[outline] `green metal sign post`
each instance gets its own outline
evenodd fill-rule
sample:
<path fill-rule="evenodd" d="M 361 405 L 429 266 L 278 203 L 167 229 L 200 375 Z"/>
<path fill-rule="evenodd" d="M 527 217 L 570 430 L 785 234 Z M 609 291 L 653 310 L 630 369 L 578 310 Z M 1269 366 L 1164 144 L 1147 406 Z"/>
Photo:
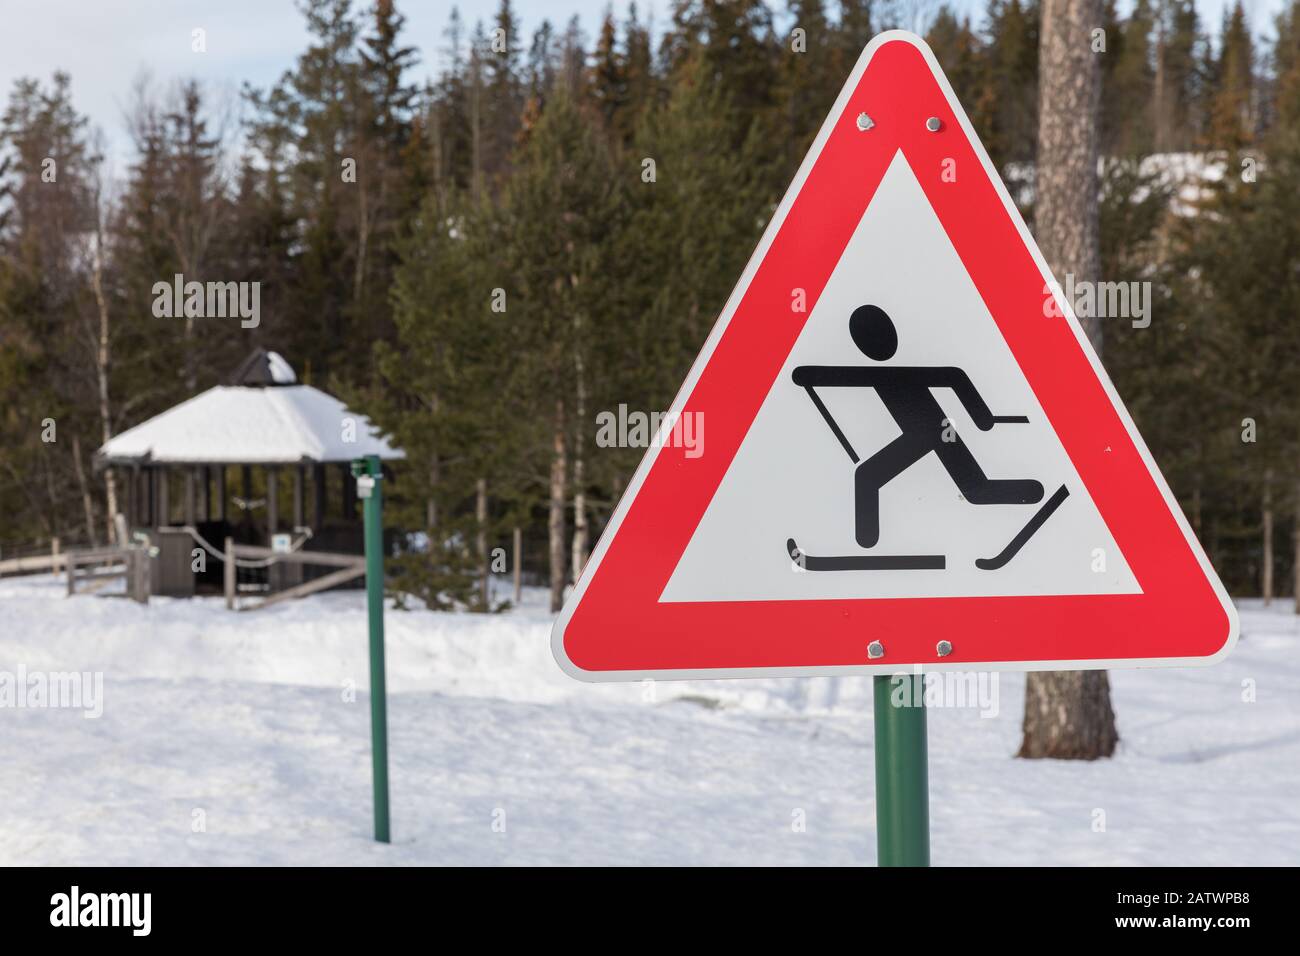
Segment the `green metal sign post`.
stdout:
<path fill-rule="evenodd" d="M 364 535 L 369 634 L 370 686 L 375 841 L 390 843 L 387 738 L 385 659 L 384 654 L 384 595 L 382 485 L 382 466 L 378 457 L 373 455 L 352 463 L 352 473 L 357 479 L 358 496 L 364 501 Z"/>
<path fill-rule="evenodd" d="M 899 677 L 877 676 L 873 678 L 878 865 L 882 867 L 929 866 L 927 717 L 924 705 L 923 678 L 918 674 Z M 900 701 L 895 702 L 891 696 L 895 680 L 912 681 L 912 686 L 900 688 Z"/>

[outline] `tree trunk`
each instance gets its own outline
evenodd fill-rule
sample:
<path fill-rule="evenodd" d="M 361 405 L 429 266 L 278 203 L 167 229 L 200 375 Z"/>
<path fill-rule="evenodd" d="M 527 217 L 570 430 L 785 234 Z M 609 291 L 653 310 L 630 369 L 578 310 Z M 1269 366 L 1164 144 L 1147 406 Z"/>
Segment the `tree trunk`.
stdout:
<path fill-rule="evenodd" d="M 1091 47 L 1091 32 L 1103 22 L 1100 0 L 1044 0 L 1041 8 L 1040 63 L 1039 128 L 1035 219 L 1039 244 L 1056 279 L 1063 284 L 1072 273 L 1076 283 L 1097 281 L 1100 263 L 1098 205 L 1098 119 L 1100 95 L 1100 64 Z M 1029 758 L 1094 759 L 1112 755 L 1118 740 L 1105 671 L 1073 672 L 1034 672 L 1027 675 L 1023 735 L 1019 756 Z M 1084 328 L 1099 355 L 1104 341 L 1099 317 L 1084 319 Z"/>
<path fill-rule="evenodd" d="M 476 504 L 475 511 L 477 531 L 476 536 L 477 553 L 480 563 L 480 601 L 483 611 L 488 610 L 490 603 L 490 565 L 488 551 L 488 539 L 487 530 L 488 508 L 487 485 L 486 479 L 480 478 L 476 483 Z"/>
<path fill-rule="evenodd" d="M 550 608 L 553 614 L 562 609 L 566 576 L 564 521 L 566 494 L 567 453 L 565 433 L 564 401 L 557 399 L 555 412 L 553 457 L 550 479 L 550 496 L 548 521 L 550 592 Z"/>
<path fill-rule="evenodd" d="M 93 500 L 90 491 L 82 461 L 79 437 L 74 434 L 72 440 L 72 451 L 76 476 L 82 500 L 88 540 L 91 547 L 98 547 L 98 541 L 95 528 Z"/>
<path fill-rule="evenodd" d="M 585 426 L 586 394 L 583 362 L 580 351 L 575 357 L 576 387 L 576 419 L 578 423 L 574 440 L 574 465 L 573 470 L 574 492 L 573 498 L 574 510 L 574 532 L 572 542 L 572 579 L 576 582 L 580 575 L 587 559 L 589 546 L 589 533 L 585 495 L 585 467 L 583 434 Z"/>
<path fill-rule="evenodd" d="M 1295 498 L 1294 510 L 1295 514 L 1293 533 L 1293 568 L 1294 582 L 1293 589 L 1295 614 L 1300 615 L 1300 480 L 1298 480 L 1294 490 Z"/>
<path fill-rule="evenodd" d="M 513 530 L 513 600 L 516 607 L 520 605 L 522 600 L 522 553 L 523 549 L 522 538 L 522 527 L 516 526 Z"/>
<path fill-rule="evenodd" d="M 1075 671 L 1071 672 L 1032 672 L 1027 675 L 1022 744 L 1018 756 L 1025 758 L 1094 759 L 1112 755 L 1118 740 L 1110 698 L 1106 671 Z"/>
<path fill-rule="evenodd" d="M 183 361 L 182 374 L 187 397 L 193 397 L 197 391 L 196 334 L 196 319 L 182 308 L 184 319 L 182 328 L 183 352 Z M 178 261 L 183 275 L 186 281 L 202 281 L 183 250 L 178 249 Z"/>
<path fill-rule="evenodd" d="M 1167 72 L 1166 68 L 1167 52 L 1166 28 L 1163 4 L 1157 6 L 1155 41 L 1155 70 L 1153 79 L 1151 116 L 1153 124 L 1153 139 L 1154 151 L 1159 154 L 1169 151 L 1171 125 L 1167 103 Z"/>
<path fill-rule="evenodd" d="M 102 242 L 102 217 L 97 219 L 95 250 L 92 262 L 92 285 L 99 318 L 95 365 L 98 408 L 101 430 L 101 443 L 107 443 L 112 437 L 112 422 L 109 392 L 110 334 L 110 321 L 103 283 Z M 106 500 L 106 516 L 108 540 L 113 541 L 115 534 L 115 517 L 118 512 L 118 500 L 115 470 L 107 467 L 104 472 Z M 119 546 L 127 543 L 119 540 Z"/>
<path fill-rule="evenodd" d="M 1262 547 L 1261 594 L 1265 606 L 1269 605 L 1274 595 L 1274 552 L 1273 548 L 1274 520 L 1272 501 L 1272 469 L 1265 470 L 1262 509 Z"/>
<path fill-rule="evenodd" d="M 481 114 L 482 86 L 477 64 L 474 64 L 470 93 L 471 187 L 473 200 L 477 201 L 480 197 L 482 190 L 483 152 L 482 145 L 482 118 Z"/>
<path fill-rule="evenodd" d="M 1102 23 L 1101 0 L 1043 0 L 1039 58 L 1044 67 L 1039 80 L 1039 120 L 1035 214 L 1035 234 L 1054 277 L 1064 285 L 1067 275 L 1073 275 L 1076 283 L 1097 281 L 1100 265 L 1098 197 L 1098 121 L 1100 90 L 1100 64 L 1091 47 L 1091 31 Z M 1098 316 L 1083 319 L 1084 328 L 1097 351 L 1101 351 L 1102 329 Z"/>
<path fill-rule="evenodd" d="M 575 491 L 574 495 L 575 525 L 571 551 L 572 577 L 575 582 L 581 574 L 588 556 L 589 540 L 589 531 L 586 511 L 585 494 L 578 482 L 584 479 L 582 458 L 575 459 L 574 472 Z"/>
<path fill-rule="evenodd" d="M 436 446 L 430 453 L 428 473 L 430 494 L 426 502 L 426 530 L 428 539 L 427 562 L 431 571 L 435 576 L 440 573 L 444 557 L 439 528 L 440 516 L 437 501 L 441 475 L 441 459 L 439 451 L 440 446 Z M 435 416 L 440 412 L 439 396 L 435 393 L 430 396 L 430 409 Z"/>
<path fill-rule="evenodd" d="M 358 191 L 357 253 L 354 270 L 353 285 L 354 302 L 359 305 L 362 300 L 371 226 L 367 190 L 368 177 L 361 176 L 355 185 Z"/>

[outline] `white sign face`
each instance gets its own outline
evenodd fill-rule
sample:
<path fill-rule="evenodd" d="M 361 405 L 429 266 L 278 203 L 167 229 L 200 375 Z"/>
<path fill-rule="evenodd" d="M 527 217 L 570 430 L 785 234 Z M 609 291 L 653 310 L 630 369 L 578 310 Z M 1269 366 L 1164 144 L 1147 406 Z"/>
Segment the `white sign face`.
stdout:
<path fill-rule="evenodd" d="M 1142 591 L 941 225 L 901 150 L 895 156 L 660 598 L 669 602 L 792 600 L 881 597 L 1130 594 Z M 941 442 L 878 487 L 879 539 L 867 550 L 855 540 L 855 464 L 805 388 L 792 379 L 796 367 L 965 369 L 971 384 L 993 414 L 1028 418 L 1027 422 L 1000 423 L 983 432 L 952 388 L 930 389 L 940 411 L 923 431 Z M 860 462 L 866 462 L 899 439 L 903 428 L 873 387 L 813 387 Z M 1037 501 L 973 505 L 941 459 L 945 437 L 953 450 L 963 446 L 987 478 L 1036 480 L 1044 489 Z M 878 568 L 868 573 L 791 573 L 790 538 L 807 556 L 871 554 L 943 556 L 943 569 Z M 898 351 L 883 363 L 860 353 L 850 332 L 850 316 L 863 305 L 876 305 L 892 319 Z M 975 561 L 997 556 L 1063 486 L 1069 493 L 1010 561 L 996 570 L 983 569 Z"/>
<path fill-rule="evenodd" d="M 292 535 L 284 533 L 278 533 L 273 535 L 271 544 L 273 552 L 280 553 L 288 553 L 292 551 Z"/>

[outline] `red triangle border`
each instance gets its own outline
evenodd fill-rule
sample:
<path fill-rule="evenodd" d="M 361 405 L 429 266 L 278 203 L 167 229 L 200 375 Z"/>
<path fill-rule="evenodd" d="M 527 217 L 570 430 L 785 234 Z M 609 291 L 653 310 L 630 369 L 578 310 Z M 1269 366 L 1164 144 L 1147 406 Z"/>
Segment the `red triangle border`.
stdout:
<path fill-rule="evenodd" d="M 874 38 L 860 59 L 672 407 L 672 413 L 702 413 L 708 428 L 706 454 L 692 460 L 678 447 L 650 449 L 553 629 L 553 651 L 565 671 L 586 681 L 868 673 L 911 669 L 1070 669 L 1212 662 L 1227 654 L 1238 634 L 1237 614 L 1073 315 L 1044 318 L 1048 268 L 927 46 L 912 34 L 894 30 Z M 1143 590 L 1135 595 L 929 598 L 663 603 L 658 599 L 894 155 L 901 149 Z M 791 315 L 791 290 L 806 290 L 807 313 Z M 886 658 L 868 664 L 865 647 L 875 639 L 886 647 Z M 941 179 L 944 160 L 955 161 L 956 182 Z M 940 662 L 934 647 L 944 639 L 953 651 Z M 865 133 L 855 123 L 861 112 L 875 121 Z M 924 126 L 930 116 L 944 124 L 937 134 Z"/>

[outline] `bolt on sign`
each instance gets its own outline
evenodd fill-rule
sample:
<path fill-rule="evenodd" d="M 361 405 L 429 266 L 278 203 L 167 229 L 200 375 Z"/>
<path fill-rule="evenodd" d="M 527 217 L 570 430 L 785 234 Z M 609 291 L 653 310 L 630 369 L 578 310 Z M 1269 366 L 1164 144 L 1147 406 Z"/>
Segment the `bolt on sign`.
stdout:
<path fill-rule="evenodd" d="M 857 63 L 665 419 L 665 429 L 685 415 L 708 421 L 709 446 L 694 459 L 670 442 L 653 441 L 553 630 L 553 653 L 567 673 L 588 681 L 890 672 L 905 668 L 1081 669 L 1214 662 L 1229 652 L 1239 630 L 1234 608 L 927 45 L 895 30 L 873 39 Z"/>

